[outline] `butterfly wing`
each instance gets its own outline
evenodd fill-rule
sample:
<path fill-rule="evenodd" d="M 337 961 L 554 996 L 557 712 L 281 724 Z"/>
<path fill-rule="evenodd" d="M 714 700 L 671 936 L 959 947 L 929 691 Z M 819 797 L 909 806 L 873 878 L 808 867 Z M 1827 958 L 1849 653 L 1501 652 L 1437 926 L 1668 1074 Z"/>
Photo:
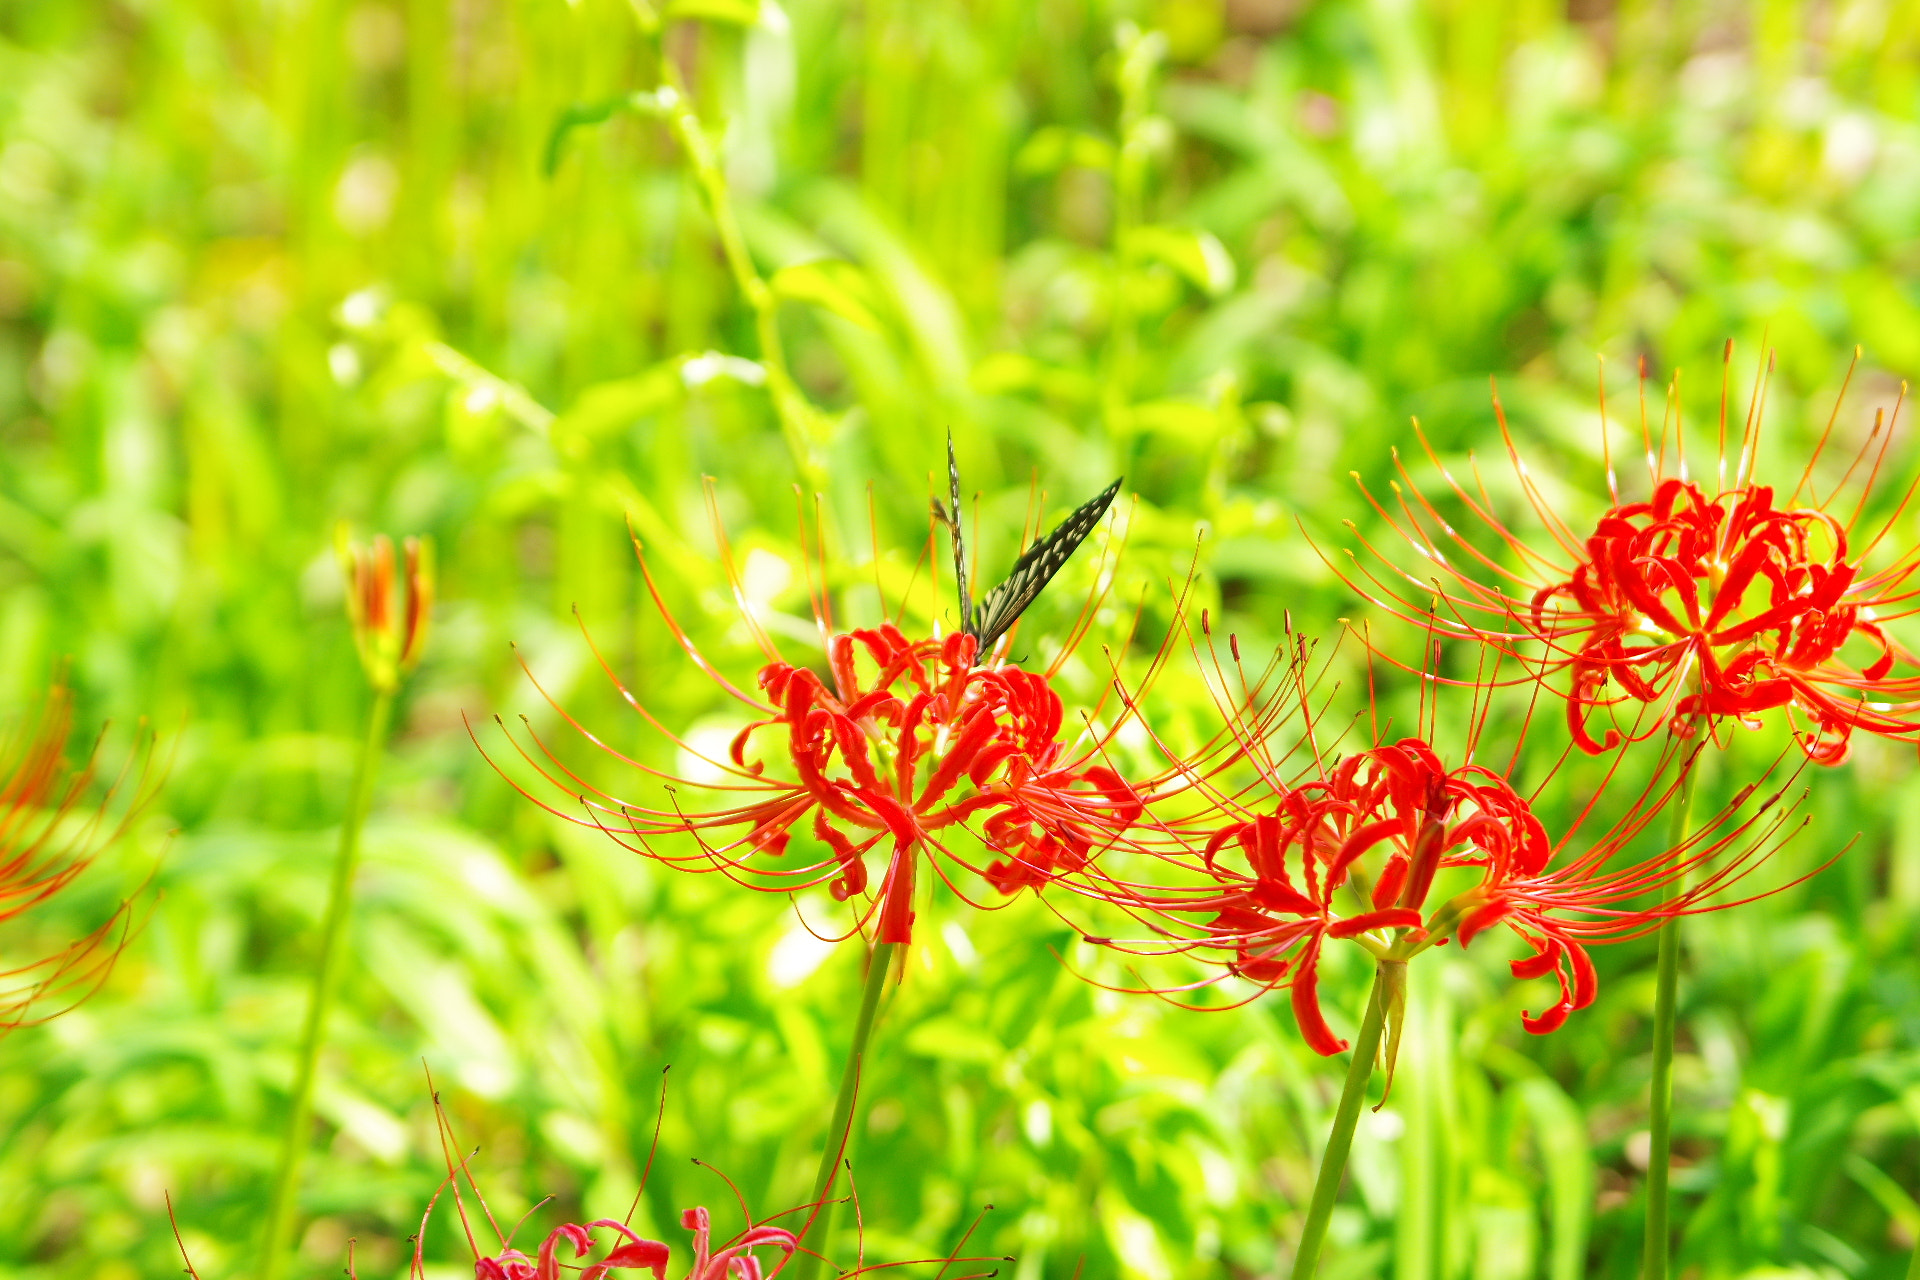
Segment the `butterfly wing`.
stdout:
<path fill-rule="evenodd" d="M 983 598 L 968 629 L 977 641 L 977 652 L 984 658 L 1096 527 L 1119 491 L 1121 480 L 1117 479 L 1108 488 L 1073 512 L 1047 535 L 1033 543 L 1015 564 L 1008 577 Z"/>
<path fill-rule="evenodd" d="M 949 466 L 949 487 L 950 509 L 943 507 L 937 498 L 932 500 L 933 514 L 948 530 L 952 545 L 959 606 L 959 624 L 962 631 L 973 633 L 972 619 L 973 615 L 961 523 L 960 483 L 951 432 L 949 432 L 947 446 Z"/>

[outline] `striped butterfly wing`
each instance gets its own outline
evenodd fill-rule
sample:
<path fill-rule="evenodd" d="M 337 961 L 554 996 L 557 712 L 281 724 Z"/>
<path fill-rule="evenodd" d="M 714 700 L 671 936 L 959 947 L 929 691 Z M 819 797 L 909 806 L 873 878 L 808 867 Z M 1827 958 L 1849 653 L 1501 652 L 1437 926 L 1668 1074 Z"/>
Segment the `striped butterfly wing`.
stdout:
<path fill-rule="evenodd" d="M 1070 558 L 1098 524 L 1117 495 L 1122 481 L 1117 478 L 1108 488 L 1073 512 L 1046 536 L 1034 542 L 1018 560 L 1007 578 L 982 599 L 966 624 L 966 630 L 976 638 L 978 655 L 983 659 Z M 954 536 L 956 552 L 959 545 L 956 523 Z M 967 605 L 963 589 L 963 617 Z"/>
<path fill-rule="evenodd" d="M 958 594 L 960 628 L 971 635 L 973 614 L 961 523 L 960 482 L 951 432 L 949 432 L 947 446 L 949 466 L 949 497 L 951 508 L 944 508 L 936 497 L 932 502 L 934 515 L 948 530 L 952 546 Z"/>

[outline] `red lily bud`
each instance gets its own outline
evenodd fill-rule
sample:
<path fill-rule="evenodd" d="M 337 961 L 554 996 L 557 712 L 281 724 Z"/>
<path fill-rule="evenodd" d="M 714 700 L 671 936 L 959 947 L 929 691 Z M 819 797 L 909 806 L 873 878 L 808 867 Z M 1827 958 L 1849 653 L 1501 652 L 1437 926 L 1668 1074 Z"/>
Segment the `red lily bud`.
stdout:
<path fill-rule="evenodd" d="M 394 693 L 403 677 L 417 665 L 424 649 L 434 592 L 431 541 L 409 537 L 404 544 L 406 599 L 396 601 L 394 548 L 388 537 L 379 534 L 368 548 L 352 542 L 344 521 L 337 529 L 336 548 L 347 582 L 347 605 L 357 650 L 370 683 L 378 692 Z"/>

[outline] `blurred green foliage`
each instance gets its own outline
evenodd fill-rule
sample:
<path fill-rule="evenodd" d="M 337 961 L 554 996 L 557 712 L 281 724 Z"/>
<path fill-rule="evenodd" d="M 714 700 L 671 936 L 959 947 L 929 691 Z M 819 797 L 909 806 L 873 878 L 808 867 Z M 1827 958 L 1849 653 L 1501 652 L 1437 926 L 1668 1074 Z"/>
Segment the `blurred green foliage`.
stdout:
<path fill-rule="evenodd" d="M 859 962 L 813 945 L 787 904 L 714 878 L 673 877 L 519 800 L 468 740 L 497 711 L 564 733 L 509 648 L 582 723 L 643 749 L 568 610 L 673 726 L 723 723 L 725 706 L 646 603 L 627 538 L 632 524 L 679 619 L 734 679 L 754 665 L 713 546 L 702 475 L 742 562 L 806 644 L 795 482 L 821 484 L 833 588 L 858 616 L 874 544 L 898 582 L 926 537 L 925 495 L 948 429 L 981 500 L 983 563 L 1009 560 L 1037 473 L 1053 512 L 1122 473 L 1139 499 L 1123 569 L 1156 637 L 1204 525 L 1196 600 L 1251 639 L 1356 615 L 1357 603 L 1313 551 L 1368 515 L 1345 472 L 1384 479 L 1416 413 L 1447 457 L 1497 449 L 1486 382 L 1494 374 L 1529 455 L 1579 512 L 1598 506 L 1594 352 L 1629 405 L 1633 361 L 1684 368 L 1688 419 L 1712 420 L 1722 339 L 1779 347 L 1766 460 L 1795 474 L 1858 341 L 1867 357 L 1840 430 L 1855 439 L 1920 355 L 1920 12 L 1898 0 L 1581 0 L 1564 13 L 1544 0 L 894 0 L 679 4 L 657 42 L 617 0 L 11 0 L 0 23 L 0 697 L 29 708 L 63 656 L 93 719 L 150 717 L 178 738 L 173 773 L 147 833 L 118 853 L 131 881 L 167 846 L 158 907 L 106 992 L 74 1016 L 0 1040 L 0 1268 L 17 1277 L 161 1275 L 177 1268 L 162 1193 L 208 1280 L 250 1271 L 332 848 L 366 701 L 328 548 L 334 521 L 437 539 L 444 596 L 426 665 L 410 686 L 370 831 L 350 966 L 320 1086 L 302 1274 L 335 1274 L 354 1236 L 362 1277 L 397 1274 L 440 1173 L 423 1059 L 504 1219 L 553 1194 L 528 1228 L 624 1210 L 647 1152 L 661 1067 L 672 1063 L 661 1150 L 640 1218 L 664 1239 L 694 1202 L 737 1224 L 729 1193 L 689 1155 L 726 1169 L 762 1214 L 800 1199 L 822 1139 Z M 1300 1044 L 1282 1000 L 1211 1014 L 1094 989 L 1054 957 L 1124 986 L 1130 975 L 1029 898 L 989 914 L 938 899 L 881 1030 L 856 1157 L 869 1257 L 941 1257 L 989 1201 L 975 1244 L 1023 1277 L 1279 1275 L 1339 1078 Z M 1909 754 L 1865 745 L 1854 765 L 1813 778 L 1812 831 L 1787 856 L 1802 871 L 1862 832 L 1837 867 L 1779 897 L 1688 923 L 1680 1069 L 1682 1265 L 1702 1276 L 1901 1276 L 1920 1217 L 1920 807 Z M 1363 1125 L 1326 1275 L 1407 1280 L 1634 1274 L 1652 944 L 1606 950 L 1601 1001 L 1549 1040 L 1527 1038 L 1496 947 L 1415 966 L 1415 1014 L 1392 1099 Z M 731 274 L 682 150 L 656 116 L 607 105 L 659 85 L 662 48 L 690 85 L 811 416 L 784 435 L 770 405 L 756 315 Z M 1163 712 L 1179 734 L 1202 729 L 1211 707 L 1176 673 Z M 1326 988 L 1337 1025 L 1352 1026 L 1367 975 L 1335 965 Z M 1069 620 L 1084 566 L 1034 611 L 1039 636 Z M 450 1276 L 467 1256 L 443 1213 L 426 1244 Z"/>

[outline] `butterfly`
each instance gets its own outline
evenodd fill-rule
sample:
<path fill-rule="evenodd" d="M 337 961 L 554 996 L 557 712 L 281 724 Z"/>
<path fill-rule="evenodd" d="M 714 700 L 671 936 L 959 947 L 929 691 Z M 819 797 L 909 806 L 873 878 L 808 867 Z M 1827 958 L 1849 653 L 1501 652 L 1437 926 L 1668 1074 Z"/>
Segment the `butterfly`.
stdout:
<path fill-rule="evenodd" d="M 948 529 L 953 548 L 962 630 L 976 639 L 976 655 L 987 655 L 1096 527 L 1117 494 L 1122 482 L 1120 478 L 1072 513 L 1043 538 L 1039 538 L 1020 556 L 1007 578 L 985 595 L 976 608 L 971 600 L 961 526 L 960 483 L 951 434 L 948 443 L 950 509 L 933 498 L 933 515 Z"/>

